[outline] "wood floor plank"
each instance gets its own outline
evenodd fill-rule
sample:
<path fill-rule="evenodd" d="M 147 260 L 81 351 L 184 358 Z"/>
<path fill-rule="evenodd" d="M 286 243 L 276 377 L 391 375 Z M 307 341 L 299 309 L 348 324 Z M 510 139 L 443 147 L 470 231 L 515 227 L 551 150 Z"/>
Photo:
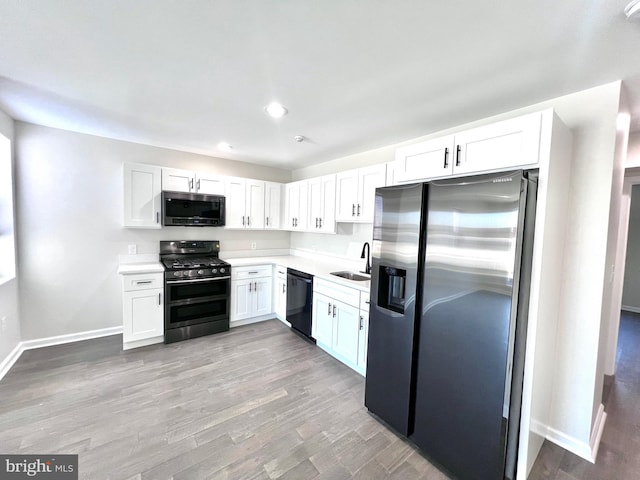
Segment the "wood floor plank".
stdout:
<path fill-rule="evenodd" d="M 0 444 L 7 453 L 78 453 L 81 479 L 91 480 L 298 479 L 360 479 L 407 478 L 409 474 L 422 475 L 435 469 L 416 450 L 370 416 L 363 405 L 364 378 L 318 348 L 300 338 L 277 320 L 237 328 L 224 333 L 168 345 L 156 345 L 123 352 L 120 335 L 25 352 L 0 385 Z"/>

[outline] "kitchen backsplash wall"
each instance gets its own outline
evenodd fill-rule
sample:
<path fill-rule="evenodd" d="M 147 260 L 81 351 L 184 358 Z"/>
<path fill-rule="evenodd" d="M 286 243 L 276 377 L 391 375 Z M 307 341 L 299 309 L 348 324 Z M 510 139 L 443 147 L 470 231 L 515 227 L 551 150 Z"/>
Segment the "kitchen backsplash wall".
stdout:
<path fill-rule="evenodd" d="M 120 279 L 116 272 L 119 256 L 128 253 L 128 245 L 135 244 L 139 254 L 157 254 L 160 240 L 183 239 L 220 239 L 223 252 L 250 250 L 252 241 L 256 243 L 256 250 L 288 249 L 290 234 L 285 232 L 257 231 L 253 232 L 210 228 L 168 227 L 156 230 L 128 229 L 122 227 L 123 205 L 123 184 L 122 163 L 127 162 L 144 163 L 283 182 L 290 181 L 290 172 L 282 170 L 70 132 L 16 121 L 15 128 L 16 150 L 16 198 L 21 318 L 22 340 L 27 340 L 120 326 L 122 322 Z"/>
<path fill-rule="evenodd" d="M 291 232 L 291 248 L 294 249 L 310 251 L 348 259 L 358 261 L 361 253 L 364 242 L 372 243 L 372 224 L 359 224 L 337 223 L 337 233 L 333 235 L 311 233 Z"/>

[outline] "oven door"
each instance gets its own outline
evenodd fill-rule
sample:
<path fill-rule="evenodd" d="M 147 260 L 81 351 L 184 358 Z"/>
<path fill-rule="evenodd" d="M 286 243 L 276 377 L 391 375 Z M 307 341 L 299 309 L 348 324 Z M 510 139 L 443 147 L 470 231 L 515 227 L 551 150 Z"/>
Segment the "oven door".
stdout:
<path fill-rule="evenodd" d="M 218 277 L 220 278 L 167 281 L 165 292 L 165 329 L 179 328 L 207 322 L 222 321 L 228 321 L 230 309 L 230 277 Z"/>

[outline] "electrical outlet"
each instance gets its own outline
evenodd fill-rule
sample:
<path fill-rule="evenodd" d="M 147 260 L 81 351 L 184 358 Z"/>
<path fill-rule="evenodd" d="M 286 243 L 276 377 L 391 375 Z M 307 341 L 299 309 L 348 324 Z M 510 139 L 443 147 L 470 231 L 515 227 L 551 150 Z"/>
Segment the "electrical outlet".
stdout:
<path fill-rule="evenodd" d="M 132 244 L 128 245 L 128 254 L 132 255 L 136 255 L 137 253 L 137 245 L 135 244 Z"/>
<path fill-rule="evenodd" d="M 251 242 L 251 249 L 254 250 L 256 249 L 256 242 Z"/>

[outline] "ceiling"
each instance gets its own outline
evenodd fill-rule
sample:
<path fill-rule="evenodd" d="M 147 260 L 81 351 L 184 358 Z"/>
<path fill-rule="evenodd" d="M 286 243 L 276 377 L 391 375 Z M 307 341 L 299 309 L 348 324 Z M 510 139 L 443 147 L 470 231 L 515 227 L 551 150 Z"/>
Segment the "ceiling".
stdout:
<path fill-rule="evenodd" d="M 0 0 L 0 108 L 16 119 L 69 130 L 290 169 L 299 168 L 394 143 L 622 78 L 633 107 L 633 129 L 640 130 L 640 19 L 630 23 L 622 12 L 628 0 L 522 0 L 485 2 L 458 0 L 444 2 L 363 0 L 117 0 L 107 1 L 65 0 Z M 267 117 L 262 107 L 277 99 L 289 109 L 289 115 L 277 120 Z M 231 153 L 220 152 L 216 146 L 222 140 L 234 146 Z M 297 144 L 293 136 L 302 134 L 307 140 Z"/>

